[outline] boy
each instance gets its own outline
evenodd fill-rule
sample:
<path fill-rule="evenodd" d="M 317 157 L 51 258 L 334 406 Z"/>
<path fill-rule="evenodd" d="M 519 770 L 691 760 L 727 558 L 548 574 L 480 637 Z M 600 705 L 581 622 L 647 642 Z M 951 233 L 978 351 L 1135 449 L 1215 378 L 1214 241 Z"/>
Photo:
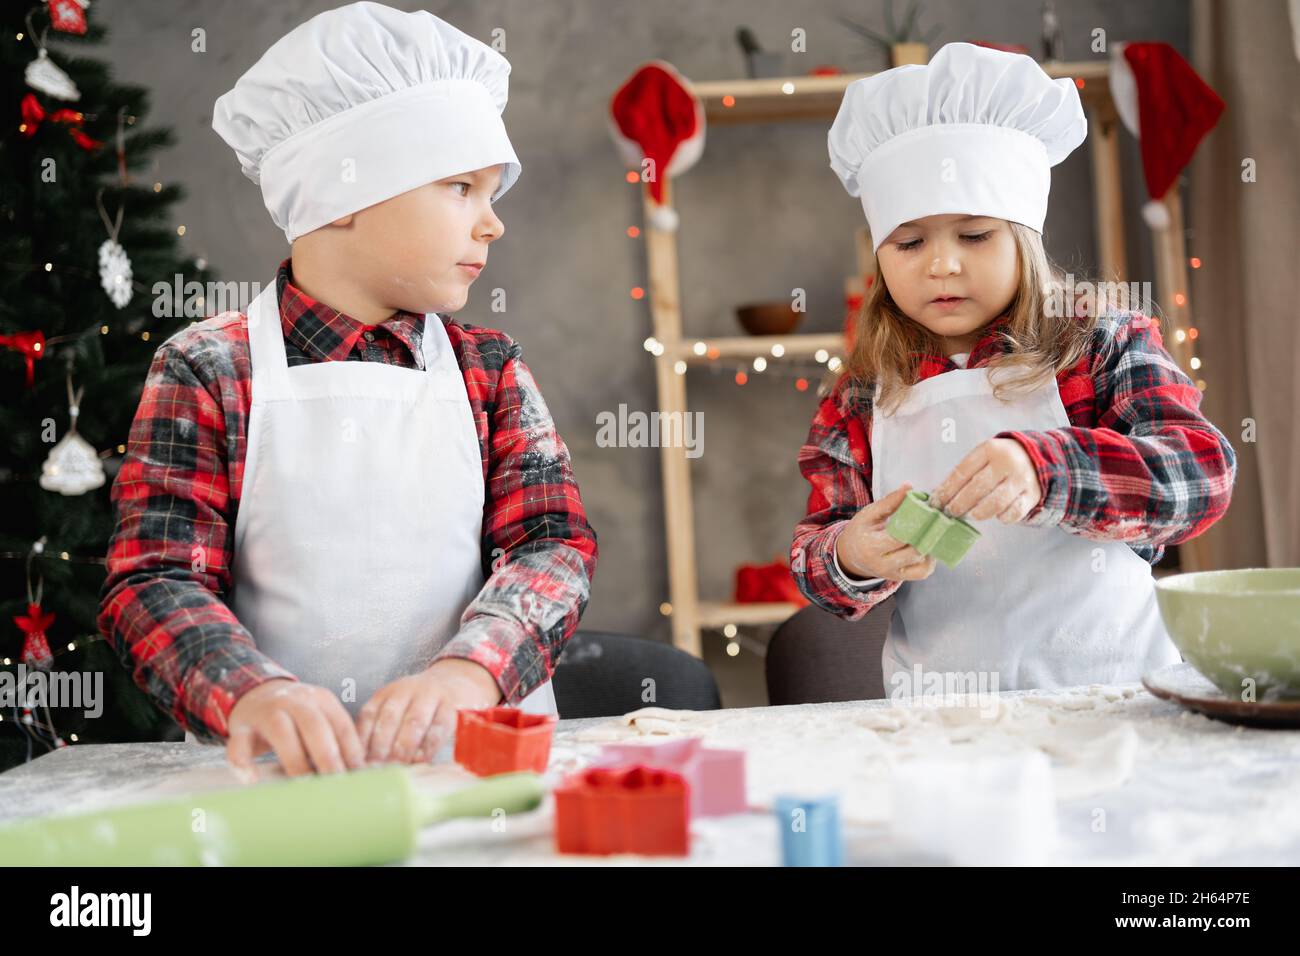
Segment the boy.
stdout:
<path fill-rule="evenodd" d="M 156 353 L 113 493 L 119 523 L 111 544 L 98 624 L 145 689 L 196 739 L 226 742 L 229 761 L 247 777 L 253 757 L 271 748 L 289 775 L 359 768 L 370 761 L 430 759 L 454 730 L 456 709 L 508 704 L 555 714 L 549 678 L 588 601 L 597 551 L 564 445 L 516 345 L 505 333 L 456 324 L 434 313 L 459 311 L 503 226 L 491 206 L 521 171 L 502 122 L 510 66 L 501 55 L 430 14 L 356 3 L 319 15 L 281 38 L 216 104 L 213 128 L 232 147 L 292 245 L 291 256 L 245 313 L 224 313 L 175 334 Z"/>

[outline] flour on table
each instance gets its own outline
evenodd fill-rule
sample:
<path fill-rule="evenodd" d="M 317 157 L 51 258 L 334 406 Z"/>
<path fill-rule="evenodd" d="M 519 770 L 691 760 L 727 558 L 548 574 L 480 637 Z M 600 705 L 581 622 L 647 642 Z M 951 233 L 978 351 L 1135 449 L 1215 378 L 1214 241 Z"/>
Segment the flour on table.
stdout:
<path fill-rule="evenodd" d="M 1078 800 L 1120 787 L 1131 775 L 1141 742 L 1135 725 L 1105 712 L 1132 697 L 1133 689 L 1099 686 L 1048 698 L 1011 695 L 951 697 L 939 702 L 873 702 L 834 710 L 780 707 L 757 710 L 677 711 L 651 706 L 575 732 L 569 739 L 576 745 L 644 742 L 699 735 L 707 745 L 745 749 L 751 802 L 757 809 L 769 808 L 777 794 L 838 794 L 846 821 L 884 823 L 892 817 L 889 786 L 892 769 L 912 760 L 953 759 L 1042 751 L 1051 761 L 1053 787 L 1058 801 Z"/>

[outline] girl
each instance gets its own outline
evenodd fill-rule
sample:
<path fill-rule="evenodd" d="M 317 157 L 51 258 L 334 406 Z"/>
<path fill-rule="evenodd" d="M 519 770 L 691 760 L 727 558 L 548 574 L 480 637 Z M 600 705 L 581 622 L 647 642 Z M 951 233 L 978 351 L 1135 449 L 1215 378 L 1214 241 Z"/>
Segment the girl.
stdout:
<path fill-rule="evenodd" d="M 891 696 L 917 694 L 937 676 L 945 688 L 972 682 L 1002 690 L 1138 680 L 1144 672 L 1180 660 L 1157 613 L 1151 568 L 1167 546 L 1199 535 L 1227 509 L 1237 465 L 1225 436 L 1199 414 L 1200 393 L 1164 349 L 1156 325 L 1142 314 L 1112 309 L 1077 317 L 1044 253 L 1041 235 L 1053 167 L 1086 138 L 1086 122 L 1073 81 L 1049 79 L 1030 57 L 950 43 L 926 66 L 905 66 L 850 84 L 828 138 L 832 166 L 851 195 L 861 196 L 879 263 L 845 375 L 819 408 L 799 461 L 811 488 L 806 518 L 796 527 L 791 564 L 802 592 L 820 607 L 854 621 L 893 593 L 897 600 L 883 654 L 884 684 Z M 931 490 L 935 505 L 978 526 L 982 536 L 956 568 L 947 568 L 887 535 L 884 523 L 912 487 Z"/>

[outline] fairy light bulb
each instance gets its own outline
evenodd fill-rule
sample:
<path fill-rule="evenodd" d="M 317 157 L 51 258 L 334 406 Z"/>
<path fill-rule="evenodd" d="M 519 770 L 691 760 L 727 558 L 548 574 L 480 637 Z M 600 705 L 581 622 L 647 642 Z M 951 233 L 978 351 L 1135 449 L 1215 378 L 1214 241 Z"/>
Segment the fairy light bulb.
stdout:
<path fill-rule="evenodd" d="M 829 357 L 829 352 L 825 349 L 818 349 L 814 354 L 814 360 L 820 364 L 826 363 Z"/>

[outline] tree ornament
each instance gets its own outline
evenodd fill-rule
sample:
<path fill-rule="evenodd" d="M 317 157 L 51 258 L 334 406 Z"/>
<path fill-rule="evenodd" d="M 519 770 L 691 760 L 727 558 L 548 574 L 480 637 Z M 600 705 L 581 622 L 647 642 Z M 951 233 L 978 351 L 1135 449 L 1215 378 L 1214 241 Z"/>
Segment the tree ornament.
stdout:
<path fill-rule="evenodd" d="M 33 557 L 43 551 L 46 538 L 42 537 L 30 548 L 26 562 L 26 580 L 28 603 L 26 615 L 13 616 L 14 622 L 25 636 L 20 657 L 23 664 L 47 670 L 52 664 L 54 659 L 45 633 L 55 620 L 53 612 L 43 612 L 40 605 L 43 593 L 43 578 L 39 579 L 34 593 L 32 586 L 31 565 Z"/>
<path fill-rule="evenodd" d="M 115 306 L 120 309 L 129 303 L 133 294 L 131 262 L 125 250 L 117 240 L 120 230 L 124 213 L 124 203 L 119 207 L 115 223 L 110 223 L 107 212 L 102 202 L 103 188 L 97 194 L 97 206 L 110 237 L 100 245 L 98 252 L 101 285 Z"/>
<path fill-rule="evenodd" d="M 39 484 L 43 489 L 69 496 L 79 495 L 102 486 L 106 479 L 100 458 L 94 447 L 77 433 L 77 421 L 79 414 L 79 404 L 84 392 L 84 386 L 73 396 L 72 389 L 71 372 L 69 369 L 68 385 L 70 427 L 64 437 L 56 444 L 43 464 Z"/>
<path fill-rule="evenodd" d="M 87 31 L 87 24 L 83 8 L 88 5 L 88 1 L 82 4 L 79 0 L 49 0 L 48 9 L 51 25 L 55 29 L 62 32 L 78 35 L 85 35 Z"/>
<path fill-rule="evenodd" d="M 42 46 L 38 52 L 37 58 L 29 63 L 24 72 L 25 81 L 31 87 L 50 96 L 71 101 L 80 100 L 80 92 L 66 72 L 56 65 L 50 58 L 46 49 Z"/>

